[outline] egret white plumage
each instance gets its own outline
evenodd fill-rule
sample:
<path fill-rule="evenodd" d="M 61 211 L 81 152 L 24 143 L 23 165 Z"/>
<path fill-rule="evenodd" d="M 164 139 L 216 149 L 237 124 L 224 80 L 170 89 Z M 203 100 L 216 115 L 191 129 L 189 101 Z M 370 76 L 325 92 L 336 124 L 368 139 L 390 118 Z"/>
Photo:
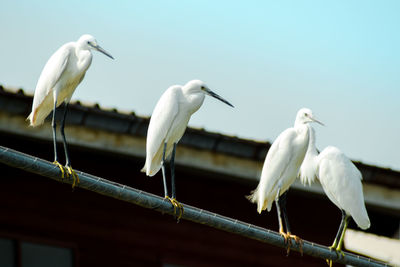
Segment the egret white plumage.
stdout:
<path fill-rule="evenodd" d="M 92 58 L 91 50 L 93 49 L 98 51 L 113 59 L 111 55 L 99 46 L 95 38 L 91 35 L 85 34 L 80 37 L 77 42 L 70 42 L 63 45 L 50 57 L 42 71 L 36 87 L 33 100 L 32 111 L 26 120 L 30 120 L 30 126 L 34 127 L 42 124 L 51 111 L 53 111 L 52 121 L 54 153 L 54 164 L 60 168 L 63 178 L 65 173 L 64 167 L 58 161 L 56 141 L 56 123 L 55 118 L 56 108 L 65 101 L 65 108 L 61 123 L 60 131 L 62 136 L 66 160 L 66 165 L 67 175 L 71 175 L 74 180 L 73 185 L 80 180 L 71 166 L 64 130 L 67 107 L 72 95 L 76 88 L 83 79 L 87 70 L 91 64 Z"/>
<path fill-rule="evenodd" d="M 318 178 L 327 196 L 342 212 L 342 217 L 338 232 L 331 248 L 342 254 L 341 250 L 343 239 L 351 216 L 361 229 L 366 229 L 370 227 L 370 222 L 365 205 L 361 181 L 362 177 L 361 173 L 346 155 L 336 147 L 330 146 L 326 147 L 322 152 L 318 154 L 315 143 L 315 131 L 310 125 L 310 139 L 308 149 L 300 170 L 300 179 L 303 184 L 311 184 L 317 178 Z M 333 261 L 327 260 L 331 266 Z"/>
<path fill-rule="evenodd" d="M 296 236 L 291 234 L 289 223 L 286 210 L 286 197 L 287 191 L 296 178 L 300 167 L 306 153 L 308 147 L 309 137 L 309 129 L 306 124 L 313 122 L 322 123 L 315 119 L 311 110 L 306 108 L 301 108 L 297 113 L 294 127 L 287 129 L 280 134 L 271 146 L 267 154 L 263 167 L 260 181 L 257 187 L 248 198 L 252 202 L 258 204 L 257 209 L 259 213 L 266 209 L 270 211 L 274 200 L 276 205 L 279 225 L 279 232 L 283 237 L 287 246 L 287 252 L 289 253 L 291 243 L 290 239 L 292 238 L 301 245 L 301 239 Z M 284 231 L 282 222 L 281 213 L 283 214 L 286 228 L 286 232 Z"/>
<path fill-rule="evenodd" d="M 216 98 L 230 106 L 233 107 L 230 103 L 209 89 L 204 82 L 197 80 L 192 80 L 183 86 L 179 85 L 175 85 L 168 88 L 163 94 L 157 103 L 152 114 L 148 128 L 146 144 L 146 159 L 144 167 L 141 171 L 146 173 L 147 176 L 153 176 L 162 168 L 164 191 L 165 198 L 169 199 L 174 206 L 174 210 L 179 207 L 180 213 L 177 220 L 182 216 L 183 210 L 181 204 L 176 200 L 175 183 L 175 169 L 174 162 L 176 146 L 183 135 L 192 114 L 198 110 L 202 105 L 206 94 Z M 165 166 L 165 160 L 171 155 L 170 163 L 171 173 L 171 197 L 169 197 L 166 179 Z"/>

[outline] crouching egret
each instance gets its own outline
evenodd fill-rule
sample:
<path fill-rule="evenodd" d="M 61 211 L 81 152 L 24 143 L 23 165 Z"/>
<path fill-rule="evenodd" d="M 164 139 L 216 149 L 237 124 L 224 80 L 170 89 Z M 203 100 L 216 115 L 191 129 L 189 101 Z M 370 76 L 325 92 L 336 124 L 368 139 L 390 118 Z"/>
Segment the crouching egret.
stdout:
<path fill-rule="evenodd" d="M 336 147 L 330 146 L 326 147 L 319 155 L 315 145 L 315 131 L 310 125 L 310 139 L 308 149 L 300 170 L 300 179 L 303 184 L 311 184 L 317 176 L 321 184 L 325 193 L 328 197 L 342 212 L 342 217 L 338 232 L 332 245 L 330 248 L 335 250 L 343 255 L 341 251 L 344 236 L 351 216 L 361 229 L 366 229 L 370 227 L 370 222 L 365 205 L 361 181 L 362 177 L 361 173 L 346 155 Z M 329 265 L 332 266 L 332 260 L 327 260 Z"/>
<path fill-rule="evenodd" d="M 259 213 L 266 209 L 270 211 L 274 200 L 276 205 L 279 225 L 279 232 L 283 237 L 287 246 L 287 253 L 289 253 L 291 244 L 291 237 L 301 246 L 302 242 L 300 238 L 291 234 L 289 223 L 286 210 L 286 197 L 287 191 L 296 178 L 300 167 L 307 150 L 309 139 L 309 129 L 307 126 L 308 123 L 313 122 L 323 124 L 314 118 L 311 109 L 303 108 L 297 112 L 295 123 L 293 128 L 289 128 L 282 132 L 273 143 L 268 152 L 264 163 L 261 176 L 260 181 L 257 187 L 248 198 L 252 202 L 257 204 L 257 209 Z M 286 232 L 284 232 L 281 214 L 282 212 L 286 227 Z"/>
<path fill-rule="evenodd" d="M 164 189 L 164 196 L 173 204 L 175 214 L 177 207 L 180 211 L 178 218 L 178 222 L 183 213 L 183 206 L 176 200 L 175 183 L 175 169 L 174 162 L 176 146 L 183 135 L 192 114 L 200 108 L 205 98 L 205 95 L 209 95 L 220 100 L 230 106 L 233 107 L 230 103 L 209 89 L 202 81 L 196 80 L 191 80 L 185 86 L 175 85 L 168 88 L 161 97 L 157 103 L 152 114 L 148 128 L 146 144 L 146 159 L 144 167 L 141 171 L 146 173 L 147 176 L 154 176 L 161 168 L 162 170 Z M 165 166 L 165 160 L 171 155 L 170 163 L 171 173 L 171 197 L 169 197 L 166 179 Z"/>
<path fill-rule="evenodd" d="M 73 186 L 80 180 L 72 168 L 68 152 L 64 129 L 67 107 L 72 95 L 76 88 L 83 79 L 87 70 L 91 64 L 92 58 L 91 49 L 94 49 L 113 59 L 111 55 L 98 45 L 97 42 L 93 36 L 86 34 L 80 37 L 77 42 L 70 42 L 63 45 L 50 57 L 42 71 L 36 87 L 33 100 L 32 111 L 26 120 L 30 120 L 30 126 L 34 127 L 42 124 L 49 113 L 53 110 L 52 122 L 53 134 L 54 156 L 55 154 L 54 164 L 58 166 L 62 173 L 62 177 L 64 177 L 65 171 L 64 167 L 58 161 L 56 141 L 56 123 L 55 118 L 56 108 L 65 101 L 65 110 L 61 122 L 60 131 L 62 136 L 66 160 L 66 175 L 71 175 L 74 181 Z"/>

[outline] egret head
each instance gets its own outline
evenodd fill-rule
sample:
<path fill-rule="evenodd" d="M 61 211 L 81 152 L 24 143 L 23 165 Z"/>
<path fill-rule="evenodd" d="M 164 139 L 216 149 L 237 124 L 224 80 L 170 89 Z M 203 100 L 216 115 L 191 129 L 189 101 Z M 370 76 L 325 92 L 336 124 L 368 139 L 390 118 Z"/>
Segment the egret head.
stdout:
<path fill-rule="evenodd" d="M 310 109 L 306 108 L 303 108 L 299 110 L 296 117 L 295 125 L 308 123 L 313 122 L 320 123 L 318 124 L 324 125 L 323 123 L 319 121 L 314 117 L 312 112 Z"/>
<path fill-rule="evenodd" d="M 209 89 L 205 83 L 199 80 L 191 80 L 193 81 L 189 81 L 185 86 L 186 89 L 187 87 L 187 92 L 190 93 L 201 93 L 212 96 L 213 97 L 219 100 L 232 107 L 233 107 L 233 105 L 223 98 Z"/>
<path fill-rule="evenodd" d="M 98 44 L 95 38 L 92 36 L 88 34 L 84 34 L 79 38 L 78 43 L 81 47 L 88 49 L 93 49 L 98 51 L 104 54 L 112 59 L 114 59 L 110 54 L 101 47 Z"/>

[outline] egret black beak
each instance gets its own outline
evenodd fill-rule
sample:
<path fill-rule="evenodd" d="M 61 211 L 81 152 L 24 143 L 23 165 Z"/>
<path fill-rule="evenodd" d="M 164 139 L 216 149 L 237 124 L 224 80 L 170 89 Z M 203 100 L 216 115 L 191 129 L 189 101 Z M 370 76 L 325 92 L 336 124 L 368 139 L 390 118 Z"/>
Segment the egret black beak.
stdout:
<path fill-rule="evenodd" d="M 223 98 L 209 89 L 207 87 L 204 91 L 209 95 L 219 100 L 232 107 L 234 107 L 233 105 Z"/>
<path fill-rule="evenodd" d="M 114 59 L 112 55 L 108 53 L 108 52 L 98 45 L 97 46 L 93 46 L 93 48 L 109 57 L 112 59 Z"/>
<path fill-rule="evenodd" d="M 313 117 L 310 117 L 310 119 L 314 122 L 318 123 L 323 126 L 325 126 L 323 123 Z"/>

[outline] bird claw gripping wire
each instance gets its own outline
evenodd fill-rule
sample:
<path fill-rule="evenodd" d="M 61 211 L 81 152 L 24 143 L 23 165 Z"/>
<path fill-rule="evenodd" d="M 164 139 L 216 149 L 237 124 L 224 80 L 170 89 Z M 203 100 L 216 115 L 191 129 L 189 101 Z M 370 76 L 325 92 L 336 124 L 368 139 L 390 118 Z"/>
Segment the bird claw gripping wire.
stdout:
<path fill-rule="evenodd" d="M 287 256 L 289 255 L 291 246 L 292 244 L 292 240 L 290 239 L 293 239 L 299 247 L 301 255 L 303 255 L 303 251 L 302 249 L 303 243 L 302 239 L 295 235 L 292 235 L 290 232 L 286 233 L 282 230 L 280 230 L 280 235 L 284 238 L 284 242 L 286 246 L 287 252 Z"/>
<path fill-rule="evenodd" d="M 334 245 L 333 245 L 329 247 L 330 251 L 334 250 L 336 254 L 339 259 L 342 258 L 346 257 L 345 256 L 344 252 L 340 249 L 342 248 L 337 247 Z M 326 263 L 331 267 L 333 266 L 333 262 L 332 259 L 326 259 Z"/>
<path fill-rule="evenodd" d="M 58 161 L 54 161 L 53 164 L 55 165 L 60 169 L 61 173 L 61 178 L 65 178 L 65 171 L 64 166 L 59 163 Z"/>
<path fill-rule="evenodd" d="M 173 206 L 174 210 L 174 214 L 177 219 L 177 222 L 179 222 L 179 221 L 182 217 L 184 210 L 183 205 L 176 200 L 175 198 L 171 198 L 168 196 L 164 197 L 169 200 Z M 176 216 L 177 212 L 176 213 L 177 209 L 179 209 L 179 214 L 180 215 Z"/>
<path fill-rule="evenodd" d="M 70 178 L 71 176 L 73 180 L 72 188 L 73 188 L 77 185 L 75 184 L 79 184 L 80 180 L 79 182 L 79 177 L 76 173 L 72 168 L 71 166 L 66 166 L 67 174 Z"/>
<path fill-rule="evenodd" d="M 301 255 L 303 256 L 303 243 L 302 239 L 295 235 L 292 235 L 289 231 L 287 234 L 288 239 L 288 243 L 291 244 L 291 239 L 294 239 L 295 243 L 298 244 Z M 287 251 L 287 255 L 289 255 L 290 249 L 290 244 Z"/>

